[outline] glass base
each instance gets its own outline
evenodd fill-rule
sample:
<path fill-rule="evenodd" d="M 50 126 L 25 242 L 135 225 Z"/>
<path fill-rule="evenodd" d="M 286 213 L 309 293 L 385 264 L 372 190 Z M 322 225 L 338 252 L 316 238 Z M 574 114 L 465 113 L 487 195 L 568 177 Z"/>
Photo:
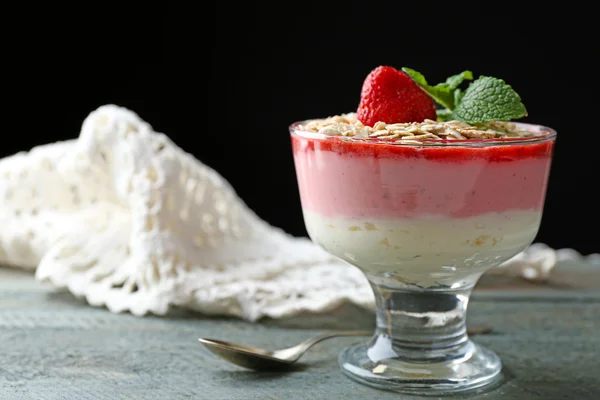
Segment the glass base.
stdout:
<path fill-rule="evenodd" d="M 438 395 L 457 392 L 479 388 L 500 381 L 502 365 L 500 359 L 495 353 L 468 340 L 454 351 L 438 354 L 430 353 L 430 357 L 425 360 L 421 357 L 423 353 L 416 357 L 412 357 L 410 352 L 400 355 L 393 350 L 391 340 L 385 335 L 377 334 L 369 344 L 360 344 L 344 349 L 339 357 L 339 364 L 344 374 L 357 382 L 380 389 L 390 390 L 409 394 L 430 395 Z"/>

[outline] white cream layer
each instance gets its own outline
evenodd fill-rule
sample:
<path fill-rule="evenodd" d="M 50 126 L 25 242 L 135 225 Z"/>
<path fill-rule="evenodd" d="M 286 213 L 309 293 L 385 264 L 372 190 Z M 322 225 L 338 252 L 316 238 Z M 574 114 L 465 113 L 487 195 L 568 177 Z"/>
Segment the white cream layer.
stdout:
<path fill-rule="evenodd" d="M 422 284 L 445 283 L 470 275 L 476 270 L 484 270 L 508 260 L 522 250 L 532 242 L 537 234 L 541 218 L 541 211 L 511 211 L 500 213 L 490 213 L 468 218 L 448 218 L 437 216 L 430 216 L 409 219 L 383 220 L 330 218 L 304 209 L 305 224 L 311 239 L 332 254 L 360 268 L 367 273 L 390 273 L 398 279 Z"/>

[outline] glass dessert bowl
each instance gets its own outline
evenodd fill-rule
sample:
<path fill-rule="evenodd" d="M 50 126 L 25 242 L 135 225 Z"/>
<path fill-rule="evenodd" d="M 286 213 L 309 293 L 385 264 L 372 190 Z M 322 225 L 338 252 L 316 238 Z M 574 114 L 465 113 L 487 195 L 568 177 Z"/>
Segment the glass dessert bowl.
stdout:
<path fill-rule="evenodd" d="M 299 122 L 290 126 L 293 153 L 305 224 L 310 238 L 328 252 L 360 269 L 369 280 L 376 298 L 376 331 L 368 342 L 345 349 L 338 358 L 343 372 L 352 379 L 374 387 L 410 393 L 440 394 L 476 388 L 496 381 L 502 369 L 501 361 L 495 353 L 472 342 L 466 334 L 466 312 L 470 294 L 479 277 L 487 270 L 510 259 L 533 242 L 540 225 L 556 132 L 540 125 L 515 123 L 510 126 L 521 134 L 506 137 L 448 138 L 458 125 L 428 121 L 418 124 L 376 125 L 367 132 L 359 132 L 365 127 L 349 114 L 341 117 Z M 427 139 L 420 135 L 417 141 L 396 133 L 421 128 L 428 124 L 439 139 Z"/>

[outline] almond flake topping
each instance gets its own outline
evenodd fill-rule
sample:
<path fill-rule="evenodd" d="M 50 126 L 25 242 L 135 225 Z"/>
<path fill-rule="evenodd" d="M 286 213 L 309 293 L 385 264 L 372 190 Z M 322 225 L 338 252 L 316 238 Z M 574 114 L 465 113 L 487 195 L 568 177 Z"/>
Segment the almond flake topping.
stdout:
<path fill-rule="evenodd" d="M 403 143 L 419 143 L 425 140 L 457 140 L 480 139 L 524 138 L 542 135 L 543 133 L 532 132 L 521 128 L 518 124 L 510 122 L 496 121 L 473 125 L 455 120 L 443 122 L 426 119 L 424 122 L 401 123 L 387 124 L 381 121 L 376 123 L 373 127 L 365 126 L 357 119 L 355 113 L 349 113 L 321 119 L 314 119 L 301 126 L 301 130 L 328 135 L 364 138 L 393 139 Z"/>

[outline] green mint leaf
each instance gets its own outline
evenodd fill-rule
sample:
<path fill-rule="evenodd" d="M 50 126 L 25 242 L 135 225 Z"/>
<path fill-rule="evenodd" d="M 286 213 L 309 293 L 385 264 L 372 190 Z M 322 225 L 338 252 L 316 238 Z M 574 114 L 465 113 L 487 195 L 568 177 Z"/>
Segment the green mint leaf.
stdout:
<path fill-rule="evenodd" d="M 402 68 L 402 70 L 439 104 L 446 108 L 442 110 L 437 110 L 437 120 L 444 121 L 454 119 L 469 123 L 478 123 L 499 120 L 510 120 L 520 118 L 527 115 L 527 111 L 521 101 L 520 97 L 510 86 L 500 79 L 483 76 L 471 83 L 465 92 L 458 87 L 466 80 L 473 80 L 473 75 L 471 71 L 467 70 L 450 77 L 444 82 L 433 86 L 429 85 L 424 76 L 419 72 L 409 68 Z"/>
<path fill-rule="evenodd" d="M 457 105 L 461 102 L 464 95 L 464 92 L 460 89 L 456 89 L 454 92 L 454 104 Z"/>
<path fill-rule="evenodd" d="M 459 94 L 459 101 L 453 111 L 452 116 L 454 119 L 468 123 L 479 123 L 497 120 L 504 121 L 520 118 L 527 115 L 527 111 L 521 100 L 520 96 L 507 84 L 501 79 L 485 76 L 481 76 L 475 81 L 471 83 L 462 96 Z"/>
<path fill-rule="evenodd" d="M 451 89 L 446 86 L 439 86 L 442 84 L 431 87 L 425 89 L 433 99 L 443 106 L 450 110 L 454 110 L 454 96 Z"/>
<path fill-rule="evenodd" d="M 410 77 L 437 102 L 447 108 L 453 109 L 453 97 L 449 86 L 442 84 L 434 86 L 430 86 L 427 82 L 423 75 L 419 72 L 409 68 L 404 67 L 402 70 L 404 72 Z"/>
<path fill-rule="evenodd" d="M 414 80 L 420 86 L 437 102 L 448 109 L 453 110 L 457 104 L 455 100 L 456 97 L 455 92 L 460 84 L 465 80 L 472 80 L 473 76 L 471 71 L 463 71 L 462 73 L 449 77 L 444 83 L 440 83 L 434 86 L 429 85 L 423 75 L 417 71 L 409 68 L 402 68 L 402 70 Z"/>
<path fill-rule="evenodd" d="M 402 68 L 402 71 L 406 73 L 410 77 L 418 84 L 424 88 L 429 86 L 424 76 L 419 72 L 409 68 Z"/>
<path fill-rule="evenodd" d="M 438 109 L 436 110 L 437 116 L 437 120 L 440 121 L 447 121 L 452 119 L 452 111 L 448 109 Z"/>
<path fill-rule="evenodd" d="M 471 80 L 473 79 L 473 75 L 471 71 L 467 70 L 459 74 L 451 76 L 452 77 L 447 78 L 446 82 L 444 83 L 452 90 L 453 90 L 457 89 L 460 84 L 465 80 Z"/>

